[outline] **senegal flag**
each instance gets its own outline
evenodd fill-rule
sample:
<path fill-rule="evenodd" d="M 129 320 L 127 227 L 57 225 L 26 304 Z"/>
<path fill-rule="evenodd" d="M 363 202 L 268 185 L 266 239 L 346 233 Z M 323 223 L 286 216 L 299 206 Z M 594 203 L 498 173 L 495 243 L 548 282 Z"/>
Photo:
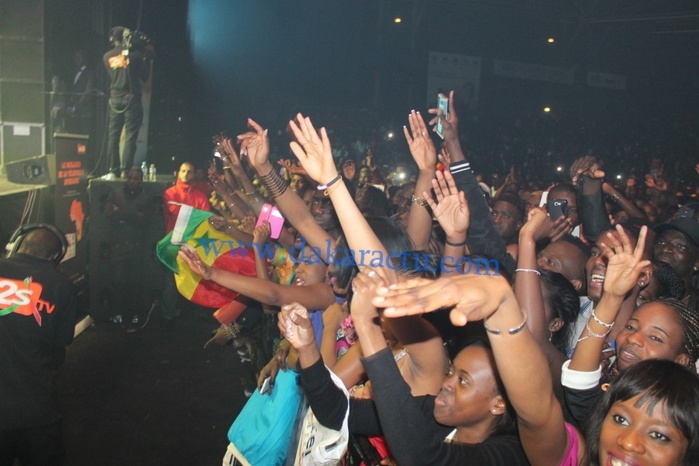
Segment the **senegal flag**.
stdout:
<path fill-rule="evenodd" d="M 179 212 L 174 230 L 161 240 L 156 247 L 156 253 L 161 262 L 175 273 L 175 279 L 178 290 L 185 298 L 199 305 L 211 308 L 219 308 L 230 304 L 239 294 L 210 281 L 202 279 L 199 275 L 193 273 L 186 263 L 177 254 L 183 244 L 193 247 L 205 263 L 213 268 L 222 269 L 248 276 L 256 276 L 255 253 L 244 248 L 235 240 L 214 228 L 208 221 L 212 214 L 183 204 Z"/>

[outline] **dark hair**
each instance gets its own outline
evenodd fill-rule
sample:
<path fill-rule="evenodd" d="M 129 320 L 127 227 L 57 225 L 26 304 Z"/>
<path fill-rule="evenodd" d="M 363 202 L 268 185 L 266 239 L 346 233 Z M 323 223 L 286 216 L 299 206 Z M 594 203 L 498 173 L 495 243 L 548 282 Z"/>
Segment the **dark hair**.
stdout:
<path fill-rule="evenodd" d="M 549 191 L 548 197 L 553 200 L 555 197 L 553 193 L 561 193 L 565 192 L 574 195 L 572 196 L 577 196 L 576 190 L 571 184 L 565 183 L 560 183 L 553 186 Z"/>
<path fill-rule="evenodd" d="M 589 259 L 590 255 L 591 255 L 591 251 L 590 247 L 580 240 L 580 239 L 569 234 L 564 236 L 559 240 L 570 244 L 576 247 L 584 256 L 585 260 Z"/>
<path fill-rule="evenodd" d="M 671 298 L 660 298 L 650 302 L 659 302 L 671 308 L 679 316 L 684 332 L 684 338 L 683 345 L 684 349 L 690 358 L 690 364 L 692 368 L 699 357 L 699 315 L 695 310 L 688 307 L 679 300 Z"/>
<path fill-rule="evenodd" d="M 559 273 L 539 268 L 540 274 L 540 280 L 544 299 L 548 302 L 550 308 L 553 310 L 554 316 L 560 318 L 563 322 L 563 326 L 557 331 L 552 334 L 551 343 L 560 351 L 564 354 L 567 352 L 569 339 L 572 332 L 572 324 L 576 319 L 579 313 L 580 305 L 578 294 L 571 282 Z"/>
<path fill-rule="evenodd" d="M 502 201 L 510 204 L 516 208 L 517 214 L 520 216 L 515 220 L 519 221 L 523 221 L 525 217 L 525 211 L 523 203 L 519 196 L 513 193 L 503 192 L 505 193 L 500 194 L 497 198 L 493 200 L 493 208 L 496 203 Z"/>
<path fill-rule="evenodd" d="M 373 186 L 367 185 L 357 191 L 357 196 L 362 201 L 357 203 L 357 204 L 361 211 L 366 216 L 387 216 L 390 214 L 391 208 L 384 192 Z"/>
<path fill-rule="evenodd" d="M 463 344 L 456 354 L 471 346 L 480 347 L 487 350 L 496 383 L 497 391 L 496 395 L 500 395 L 505 403 L 505 410 L 502 416 L 498 416 L 489 435 L 517 435 L 516 413 L 508 397 L 503 383 L 500 376 L 488 338 L 484 336 L 483 338 L 475 337 L 463 341 Z"/>
<path fill-rule="evenodd" d="M 658 261 L 654 263 L 653 277 L 657 280 L 662 289 L 659 296 L 670 298 L 680 299 L 685 296 L 685 286 L 683 281 L 671 266 L 666 263 Z"/>
<path fill-rule="evenodd" d="M 642 407 L 646 404 L 648 413 L 660 402 L 665 402 L 664 412 L 671 423 L 682 432 L 688 443 L 682 465 L 699 465 L 699 401 L 699 377 L 695 372 L 671 361 L 663 360 L 644 360 L 622 371 L 594 409 L 586 424 L 587 456 L 591 466 L 599 466 L 599 442 L 602 426 L 608 413 L 616 402 L 623 402 L 640 395 L 635 407 Z"/>

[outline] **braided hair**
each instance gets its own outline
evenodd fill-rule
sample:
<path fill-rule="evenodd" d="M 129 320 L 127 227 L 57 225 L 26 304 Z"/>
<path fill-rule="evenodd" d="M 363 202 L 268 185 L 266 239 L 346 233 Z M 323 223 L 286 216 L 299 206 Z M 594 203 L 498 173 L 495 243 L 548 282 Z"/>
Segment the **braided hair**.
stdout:
<path fill-rule="evenodd" d="M 653 302 L 659 302 L 673 309 L 677 314 L 680 317 L 685 336 L 683 343 L 685 350 L 690 357 L 690 365 L 693 367 L 699 357 L 699 315 L 695 310 L 691 309 L 679 300 L 672 298 L 659 298 Z"/>

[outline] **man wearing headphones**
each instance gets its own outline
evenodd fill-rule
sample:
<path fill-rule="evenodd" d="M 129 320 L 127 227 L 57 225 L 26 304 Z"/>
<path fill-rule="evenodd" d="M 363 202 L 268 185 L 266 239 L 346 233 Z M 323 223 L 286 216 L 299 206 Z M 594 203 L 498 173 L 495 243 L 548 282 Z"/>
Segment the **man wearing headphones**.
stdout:
<path fill-rule="evenodd" d="M 77 293 L 71 281 L 55 269 L 67 250 L 67 243 L 62 233 L 50 225 L 36 225 L 21 228 L 13 236 L 14 246 L 7 258 L 0 259 L 0 414 L 0 466 L 13 465 L 16 458 L 23 465 L 63 465 L 65 453 L 63 443 L 60 415 L 56 401 L 51 372 L 62 364 L 65 358 L 65 348 L 73 339 L 77 305 Z"/>
<path fill-rule="evenodd" d="M 144 44 L 139 41 L 136 47 L 132 42 L 133 32 L 123 27 L 117 26 L 111 30 L 110 39 L 113 48 L 104 54 L 103 61 L 110 79 L 109 118 L 107 152 L 111 167 L 110 171 L 116 178 L 126 173 L 133 165 L 138 135 L 143 119 L 143 109 L 141 100 L 142 92 L 142 83 L 149 79 L 151 67 L 151 60 L 154 52 L 151 44 Z M 125 143 L 122 159 L 119 154 L 119 143 L 123 127 L 125 131 Z"/>

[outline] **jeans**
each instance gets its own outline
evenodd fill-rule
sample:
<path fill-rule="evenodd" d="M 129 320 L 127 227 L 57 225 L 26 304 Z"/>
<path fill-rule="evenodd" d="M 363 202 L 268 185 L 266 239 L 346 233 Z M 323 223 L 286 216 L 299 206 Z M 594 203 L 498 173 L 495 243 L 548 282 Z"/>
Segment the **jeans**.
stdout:
<path fill-rule="evenodd" d="M 110 97 L 109 106 L 108 145 L 107 149 L 112 172 L 126 171 L 132 168 L 135 154 L 138 135 L 143 119 L 143 109 L 140 95 L 129 94 L 124 96 Z M 119 145 L 122 129 L 125 128 L 125 145 L 123 153 L 123 158 L 120 159 L 119 152 Z"/>

